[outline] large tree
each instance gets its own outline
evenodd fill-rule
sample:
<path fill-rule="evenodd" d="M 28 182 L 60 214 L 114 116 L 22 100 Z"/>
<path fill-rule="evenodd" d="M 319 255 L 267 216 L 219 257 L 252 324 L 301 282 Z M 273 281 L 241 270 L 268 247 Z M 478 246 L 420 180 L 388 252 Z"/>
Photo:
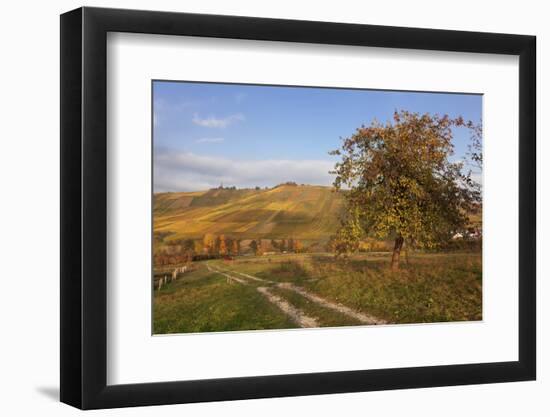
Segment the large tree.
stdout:
<path fill-rule="evenodd" d="M 357 240 L 366 235 L 382 239 L 394 238 L 394 246 L 391 266 L 392 270 L 398 270 L 400 253 L 404 243 L 418 247 L 432 248 L 449 239 L 453 233 L 464 228 L 468 221 L 468 213 L 475 202 L 479 200 L 479 190 L 468 174 L 463 172 L 463 163 L 452 161 L 454 147 L 452 141 L 454 128 L 476 129 L 478 126 L 459 118 L 401 111 L 394 113 L 393 120 L 384 124 L 374 121 L 368 126 L 361 126 L 351 137 L 343 139 L 341 148 L 330 153 L 341 157 L 333 172 L 336 176 L 334 183 L 336 189 L 345 189 L 346 211 L 336 238 L 342 237 L 339 247 L 340 252 L 351 251 L 355 248 Z"/>

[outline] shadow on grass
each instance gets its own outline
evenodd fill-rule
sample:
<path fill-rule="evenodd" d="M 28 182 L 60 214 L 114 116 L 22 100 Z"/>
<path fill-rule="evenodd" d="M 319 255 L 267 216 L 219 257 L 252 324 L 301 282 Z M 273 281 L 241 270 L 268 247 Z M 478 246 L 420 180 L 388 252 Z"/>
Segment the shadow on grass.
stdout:
<path fill-rule="evenodd" d="M 383 255 L 371 256 L 367 258 L 337 258 L 333 256 L 312 256 L 311 259 L 313 268 L 329 271 L 333 269 L 334 271 L 339 270 L 343 270 L 347 272 L 362 272 L 367 269 L 377 271 L 389 268 L 390 262 L 389 254 L 381 254 Z M 402 266 L 406 266 L 404 262 Z"/>
<path fill-rule="evenodd" d="M 297 283 L 311 278 L 310 272 L 305 268 L 301 262 L 294 260 L 288 260 L 277 264 L 272 268 L 267 271 L 258 274 L 258 276 L 262 276 L 269 279 L 274 279 L 278 281 L 291 281 Z"/>

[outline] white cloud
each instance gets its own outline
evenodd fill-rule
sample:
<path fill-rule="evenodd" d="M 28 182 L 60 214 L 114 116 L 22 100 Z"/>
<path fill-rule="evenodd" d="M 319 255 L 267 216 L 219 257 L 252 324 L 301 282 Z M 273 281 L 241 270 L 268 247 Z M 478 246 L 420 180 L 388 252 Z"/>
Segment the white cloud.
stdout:
<path fill-rule="evenodd" d="M 224 118 L 218 118 L 212 117 L 204 118 L 200 118 L 198 114 L 195 113 L 192 120 L 195 124 L 200 126 L 212 128 L 224 128 L 235 122 L 244 120 L 244 115 L 240 114 L 241 113 L 231 115 Z"/>
<path fill-rule="evenodd" d="M 327 172 L 333 169 L 334 163 L 326 160 L 233 160 L 217 157 L 203 156 L 185 152 L 165 150 L 155 150 L 154 167 L 154 192 L 173 191 L 190 191 L 203 190 L 219 186 L 221 182 L 228 186 L 235 186 L 239 188 L 256 187 L 270 187 L 286 181 L 315 185 L 331 185 L 334 177 Z"/>
<path fill-rule="evenodd" d="M 224 141 L 224 138 L 220 137 L 215 137 L 211 138 L 205 137 L 206 138 L 201 138 L 196 140 L 195 142 L 198 143 L 220 143 Z"/>

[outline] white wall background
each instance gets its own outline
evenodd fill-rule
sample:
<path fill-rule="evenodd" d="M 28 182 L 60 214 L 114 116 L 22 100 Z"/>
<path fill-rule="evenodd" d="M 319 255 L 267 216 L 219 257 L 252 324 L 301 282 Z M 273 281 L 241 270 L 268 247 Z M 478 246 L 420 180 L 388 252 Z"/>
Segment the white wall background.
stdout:
<path fill-rule="evenodd" d="M 0 213 L 0 275 L 3 281 L 0 303 L 1 336 L 0 351 L 0 410 L 2 415 L 76 415 L 78 411 L 58 402 L 59 290 L 59 14 L 82 5 L 78 1 L 62 0 L 55 2 L 10 2 L 3 5 L 0 24 L 1 64 L 0 112 L 2 121 L 0 163 L 1 196 Z M 544 122 L 550 91 L 544 72 L 549 73 L 550 34 L 544 2 L 534 0 L 487 2 L 464 0 L 457 2 L 395 0 L 390 2 L 310 1 L 283 0 L 264 2 L 249 0 L 189 0 L 185 2 L 159 0 L 87 1 L 86 5 L 205 13 L 228 14 L 434 28 L 533 34 L 538 36 L 538 84 L 539 242 L 538 257 L 542 262 L 550 249 L 550 220 L 540 214 L 550 210 L 550 165 L 541 166 L 550 154 L 550 146 L 541 139 L 550 134 L 550 130 Z M 538 381 L 534 382 L 291 398 L 99 411 L 96 415 L 199 415 L 253 416 L 306 415 L 331 416 L 336 414 L 357 415 L 463 416 L 467 415 L 532 416 L 549 415 L 550 405 L 547 396 L 550 391 L 550 328 L 546 320 L 550 315 L 550 302 L 544 302 L 550 295 L 550 284 L 545 279 L 550 273 L 550 266 L 539 261 L 538 310 L 539 352 Z"/>

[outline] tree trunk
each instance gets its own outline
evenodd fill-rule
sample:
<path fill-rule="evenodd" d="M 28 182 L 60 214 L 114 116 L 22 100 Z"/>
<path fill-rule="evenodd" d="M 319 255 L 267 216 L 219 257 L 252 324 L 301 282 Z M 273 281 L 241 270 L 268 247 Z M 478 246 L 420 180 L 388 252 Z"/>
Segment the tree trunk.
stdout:
<path fill-rule="evenodd" d="M 398 236 L 395 240 L 394 248 L 392 257 L 391 266 L 391 271 L 395 271 L 399 270 L 399 265 L 400 253 L 403 245 L 404 239 L 402 236 Z"/>

